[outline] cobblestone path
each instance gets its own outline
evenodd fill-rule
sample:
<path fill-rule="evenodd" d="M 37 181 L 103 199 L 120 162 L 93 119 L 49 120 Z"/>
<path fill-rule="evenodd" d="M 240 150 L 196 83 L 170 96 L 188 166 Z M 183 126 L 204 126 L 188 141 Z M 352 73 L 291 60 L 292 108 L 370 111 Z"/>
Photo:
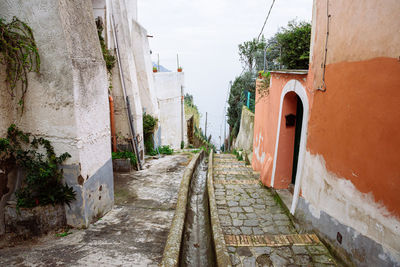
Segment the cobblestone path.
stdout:
<path fill-rule="evenodd" d="M 214 161 L 214 186 L 219 218 L 233 267 L 234 266 L 336 266 L 335 262 L 327 250 L 314 234 L 308 234 L 299 235 L 285 211 L 275 199 L 273 193 L 259 183 L 259 175 L 241 161 L 237 161 L 234 155 L 226 154 L 215 154 Z"/>

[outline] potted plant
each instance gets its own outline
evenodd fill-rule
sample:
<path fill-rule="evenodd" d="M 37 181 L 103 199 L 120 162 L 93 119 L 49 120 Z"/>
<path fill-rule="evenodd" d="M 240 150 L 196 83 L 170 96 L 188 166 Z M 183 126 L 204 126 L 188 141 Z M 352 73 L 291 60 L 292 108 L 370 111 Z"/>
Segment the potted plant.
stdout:
<path fill-rule="evenodd" d="M 183 68 L 182 70 L 182 67 L 178 67 L 177 71 L 180 72 L 182 72 Z"/>
<path fill-rule="evenodd" d="M 153 69 L 153 73 L 159 72 L 158 71 L 157 66 L 156 68 L 154 65 Z"/>

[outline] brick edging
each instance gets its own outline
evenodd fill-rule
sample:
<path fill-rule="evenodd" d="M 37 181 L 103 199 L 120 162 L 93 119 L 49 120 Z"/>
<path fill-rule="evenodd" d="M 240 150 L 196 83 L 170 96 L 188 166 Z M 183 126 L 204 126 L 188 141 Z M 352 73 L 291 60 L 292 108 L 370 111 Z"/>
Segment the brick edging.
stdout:
<path fill-rule="evenodd" d="M 179 266 L 179 261 L 182 238 L 186 216 L 186 212 L 188 197 L 188 195 L 191 179 L 196 168 L 204 155 L 204 150 L 194 156 L 190 163 L 186 168 L 180 185 L 176 207 L 175 213 L 173 219 L 168 236 L 166 244 L 164 250 L 163 257 L 160 266 L 170 267 L 171 266 Z"/>
<path fill-rule="evenodd" d="M 218 211 L 215 198 L 213 179 L 213 151 L 211 150 L 209 157 L 207 180 L 207 186 L 209 199 L 209 203 L 211 224 L 213 239 L 215 253 L 217 261 L 217 266 L 221 267 L 224 266 L 232 266 L 229 256 L 224 237 L 220 223 L 218 215 Z"/>

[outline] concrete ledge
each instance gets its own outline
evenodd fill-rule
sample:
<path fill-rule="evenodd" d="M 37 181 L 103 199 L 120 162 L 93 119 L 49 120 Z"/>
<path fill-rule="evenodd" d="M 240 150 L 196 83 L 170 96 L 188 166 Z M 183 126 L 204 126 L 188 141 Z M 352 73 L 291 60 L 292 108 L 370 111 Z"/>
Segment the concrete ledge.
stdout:
<path fill-rule="evenodd" d="M 185 222 L 189 188 L 190 184 L 194 171 L 199 164 L 204 155 L 204 150 L 194 156 L 190 163 L 186 168 L 180 185 L 177 202 L 176 208 L 172 223 L 164 250 L 163 257 L 160 266 L 164 266 L 168 267 L 173 266 L 178 266 L 179 264 L 180 252 L 182 240 L 183 231 Z"/>
<path fill-rule="evenodd" d="M 218 211 L 215 198 L 213 179 L 213 153 L 212 149 L 209 158 L 209 163 L 208 172 L 207 183 L 209 198 L 210 215 L 211 219 L 211 225 L 213 237 L 214 248 L 217 261 L 217 266 L 221 267 L 224 266 L 232 266 L 229 256 L 224 237 L 220 223 L 218 215 Z"/>

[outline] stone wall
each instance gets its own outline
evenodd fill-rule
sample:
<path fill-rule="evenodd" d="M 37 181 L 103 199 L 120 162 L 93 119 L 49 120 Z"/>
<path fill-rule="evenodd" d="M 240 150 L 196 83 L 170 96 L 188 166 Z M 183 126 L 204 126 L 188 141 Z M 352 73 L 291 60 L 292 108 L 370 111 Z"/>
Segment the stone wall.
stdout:
<path fill-rule="evenodd" d="M 253 113 L 245 106 L 243 106 L 242 109 L 240 127 L 238 135 L 234 144 L 234 149 L 239 150 L 243 150 L 245 153 L 251 164 L 253 152 L 253 146 L 254 124 L 254 113 Z"/>

